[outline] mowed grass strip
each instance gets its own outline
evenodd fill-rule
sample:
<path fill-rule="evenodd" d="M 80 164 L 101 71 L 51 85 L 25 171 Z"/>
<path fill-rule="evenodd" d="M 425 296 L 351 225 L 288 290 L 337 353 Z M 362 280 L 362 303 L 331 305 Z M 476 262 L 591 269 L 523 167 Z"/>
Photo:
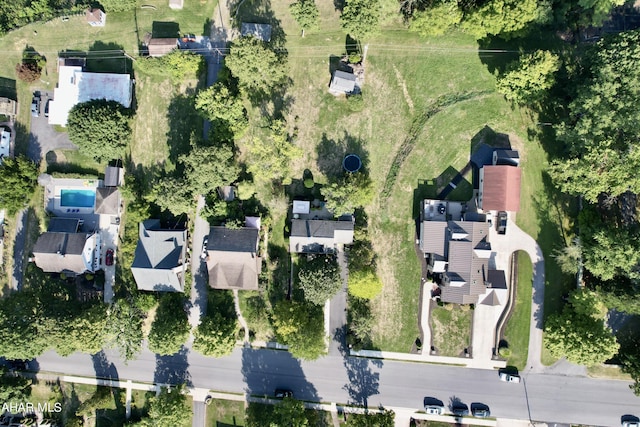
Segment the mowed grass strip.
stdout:
<path fill-rule="evenodd" d="M 522 251 L 517 252 L 518 273 L 516 289 L 516 299 L 511 316 L 508 321 L 505 328 L 504 337 L 508 344 L 511 355 L 508 359 L 508 364 L 517 367 L 521 370 L 525 367 L 528 355 L 528 350 L 530 331 L 531 299 L 532 297 L 532 263 L 527 253 Z"/>
<path fill-rule="evenodd" d="M 225 400 L 219 399 L 213 399 L 210 405 L 206 409 L 206 421 L 205 425 L 208 427 L 214 427 L 237 426 L 241 427 L 245 425 L 244 421 L 245 417 L 244 402 L 240 401 Z"/>

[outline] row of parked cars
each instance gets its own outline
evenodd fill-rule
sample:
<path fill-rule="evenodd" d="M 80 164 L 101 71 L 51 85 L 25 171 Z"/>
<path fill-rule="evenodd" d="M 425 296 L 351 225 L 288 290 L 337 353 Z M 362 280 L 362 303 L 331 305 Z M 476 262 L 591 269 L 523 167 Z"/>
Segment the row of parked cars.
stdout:
<path fill-rule="evenodd" d="M 41 95 L 39 92 L 35 92 L 32 99 L 31 108 L 31 113 L 33 117 L 39 117 L 41 109 Z M 47 99 L 45 106 L 44 112 L 44 116 L 47 117 L 49 116 L 49 107 L 51 99 Z"/>
<path fill-rule="evenodd" d="M 451 413 L 455 416 L 460 417 L 467 416 L 471 413 L 472 416 L 480 418 L 486 418 L 491 416 L 490 408 L 486 404 L 478 402 L 471 403 L 470 407 L 458 399 L 451 403 L 449 408 Z M 431 397 L 425 397 L 423 402 L 426 413 L 430 415 L 443 415 L 445 412 L 445 405 L 441 400 Z M 521 379 L 517 372 L 507 369 L 502 369 L 498 371 L 500 381 L 515 383 L 520 383 Z"/>

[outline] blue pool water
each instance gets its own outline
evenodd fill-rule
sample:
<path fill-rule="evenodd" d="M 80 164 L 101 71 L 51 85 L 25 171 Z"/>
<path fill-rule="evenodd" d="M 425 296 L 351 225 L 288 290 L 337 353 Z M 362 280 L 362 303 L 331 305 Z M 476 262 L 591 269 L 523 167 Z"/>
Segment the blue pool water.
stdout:
<path fill-rule="evenodd" d="M 60 202 L 61 206 L 68 207 L 86 207 L 86 208 L 94 206 L 96 193 L 93 189 L 89 190 L 81 189 L 61 189 Z"/>

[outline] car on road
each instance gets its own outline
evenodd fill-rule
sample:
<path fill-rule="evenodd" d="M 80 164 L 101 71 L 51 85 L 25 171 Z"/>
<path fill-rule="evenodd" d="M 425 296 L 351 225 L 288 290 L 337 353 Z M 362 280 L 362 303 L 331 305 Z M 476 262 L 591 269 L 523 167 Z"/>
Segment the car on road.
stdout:
<path fill-rule="evenodd" d="M 628 415 L 623 415 L 621 418 L 621 426 L 624 427 L 640 427 L 640 418 L 637 418 L 639 417 L 633 415 L 627 414 Z"/>
<path fill-rule="evenodd" d="M 436 398 L 432 397 L 425 397 L 423 401 L 423 405 L 425 410 L 427 414 L 432 415 L 440 415 L 444 413 L 444 403 L 440 400 Z"/>
<path fill-rule="evenodd" d="M 287 389 L 276 389 L 274 392 L 274 396 L 281 399 L 286 397 L 293 398 L 293 393 L 291 390 Z"/>
<path fill-rule="evenodd" d="M 475 402 L 471 404 L 471 412 L 474 417 L 482 418 L 486 418 L 490 416 L 490 408 L 486 405 L 482 403 Z"/>
<path fill-rule="evenodd" d="M 47 100 L 45 104 L 44 115 L 45 117 L 49 117 L 49 109 L 51 98 L 47 99 Z"/>
<path fill-rule="evenodd" d="M 519 375 L 515 373 L 509 372 L 504 370 L 500 370 L 499 373 L 499 378 L 501 381 L 515 383 L 520 383 L 521 379 Z"/>
<path fill-rule="evenodd" d="M 444 412 L 444 408 L 443 406 L 433 405 L 425 405 L 424 409 L 425 407 L 426 414 L 431 415 L 442 415 Z"/>
<path fill-rule="evenodd" d="M 39 96 L 34 96 L 31 105 L 31 113 L 33 117 L 39 117 L 40 111 L 40 100 Z"/>
<path fill-rule="evenodd" d="M 469 414 L 469 410 L 468 406 L 464 403 L 459 401 L 452 403 L 450 410 L 451 409 L 452 414 L 458 417 L 461 417 L 466 416 Z"/>
<path fill-rule="evenodd" d="M 504 211 L 500 211 L 499 213 L 498 211 L 498 220 L 496 224 L 498 234 L 506 234 L 508 213 Z"/>
<path fill-rule="evenodd" d="M 200 256 L 202 260 L 206 260 L 208 256 L 208 252 L 207 248 L 208 242 L 208 236 L 205 236 L 203 242 L 201 254 Z"/>
<path fill-rule="evenodd" d="M 114 253 L 113 249 L 109 249 L 106 251 L 105 258 L 105 264 L 108 266 L 112 266 L 114 262 Z"/>

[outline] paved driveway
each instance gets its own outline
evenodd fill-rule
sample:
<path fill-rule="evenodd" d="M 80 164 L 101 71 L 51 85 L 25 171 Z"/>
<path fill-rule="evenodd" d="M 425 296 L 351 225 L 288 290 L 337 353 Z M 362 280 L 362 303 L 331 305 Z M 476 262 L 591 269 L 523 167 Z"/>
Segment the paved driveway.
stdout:
<path fill-rule="evenodd" d="M 70 141 L 66 132 L 56 132 L 53 126 L 48 124 L 48 118 L 44 117 L 44 111 L 47 100 L 53 97 L 52 92 L 41 92 L 41 111 L 39 117 L 31 117 L 31 124 L 28 149 L 27 150 L 27 156 L 31 159 L 37 162 L 45 158 L 46 154 L 50 151 L 58 149 L 77 149 L 77 146 Z"/>

